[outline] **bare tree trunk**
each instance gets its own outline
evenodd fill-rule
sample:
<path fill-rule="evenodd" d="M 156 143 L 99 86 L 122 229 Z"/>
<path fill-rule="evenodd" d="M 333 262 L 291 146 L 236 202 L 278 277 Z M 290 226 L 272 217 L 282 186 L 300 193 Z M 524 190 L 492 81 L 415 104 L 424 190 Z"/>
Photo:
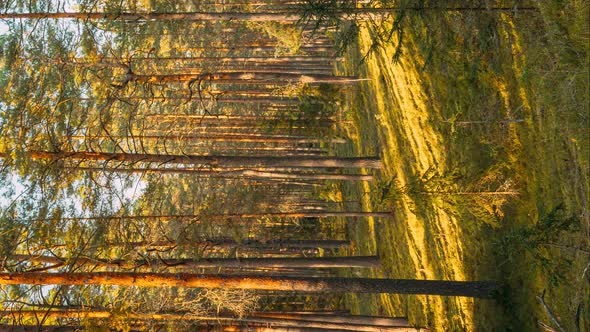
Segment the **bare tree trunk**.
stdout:
<path fill-rule="evenodd" d="M 376 317 L 372 316 L 348 315 L 325 315 L 309 313 L 310 314 L 300 314 L 287 312 L 283 313 L 274 313 L 259 312 L 252 314 L 252 316 L 263 317 L 289 319 L 313 321 L 348 324 L 368 325 L 377 326 L 394 326 L 398 327 L 409 326 L 407 318 Z"/>
<path fill-rule="evenodd" d="M 321 56 L 317 55 L 313 56 L 301 55 L 297 55 L 293 56 L 279 56 L 275 57 L 271 56 L 207 56 L 181 57 L 131 57 L 132 61 L 166 62 L 167 61 L 182 62 L 199 61 L 197 62 L 210 61 L 216 63 L 228 62 L 237 63 L 257 62 L 268 63 L 291 63 L 296 62 L 327 63 L 331 63 L 335 61 L 340 61 L 343 59 L 329 56 Z M 123 59 L 112 57 L 99 57 L 97 64 L 102 62 L 111 63 L 117 63 Z M 95 63 L 87 61 L 83 58 L 69 58 L 59 63 L 64 63 L 67 61 L 77 64 L 77 63 L 86 64 Z"/>
<path fill-rule="evenodd" d="M 140 260 L 121 260 L 115 259 L 109 260 L 94 258 L 77 257 L 67 258 L 66 257 L 26 255 L 17 254 L 9 257 L 17 261 L 25 261 L 38 263 L 57 264 L 65 265 L 67 263 L 85 265 L 93 265 L 111 268 L 137 269 L 142 267 L 149 268 L 182 268 L 186 269 L 207 268 L 325 268 L 348 268 L 352 267 L 365 268 L 371 268 L 380 266 L 380 259 L 376 256 L 320 257 L 290 258 L 213 258 L 191 259 L 164 259 Z"/>
<path fill-rule="evenodd" d="M 0 14 L 0 19 L 70 19 L 93 20 L 116 20 L 136 22 L 143 21 L 173 20 L 196 21 L 231 21 L 235 22 L 239 21 L 262 22 L 280 21 L 283 22 L 295 22 L 299 20 L 299 16 L 295 14 L 251 13 L 227 13 L 203 12 L 181 13 L 98 13 L 67 12 L 60 13 L 6 13 Z"/>
<path fill-rule="evenodd" d="M 275 52 L 278 45 L 275 41 L 271 43 L 261 43 L 257 45 L 253 43 L 243 45 L 239 45 L 224 43 L 212 43 L 212 45 L 208 45 L 202 44 L 202 46 L 179 47 L 174 50 L 178 52 L 195 51 L 211 51 L 223 53 L 239 50 L 239 51 L 258 52 L 267 52 L 269 57 Z M 298 46 L 298 50 L 308 53 L 315 53 L 310 56 L 314 56 L 318 53 L 333 52 L 333 46 L 329 45 L 304 45 Z"/>
<path fill-rule="evenodd" d="M 27 154 L 34 159 L 63 160 L 67 159 L 72 160 L 88 160 L 99 161 L 142 162 L 189 164 L 201 164 L 213 167 L 227 168 L 228 167 L 314 167 L 337 168 L 353 168 L 357 167 L 372 168 L 382 168 L 382 163 L 377 157 L 355 158 L 317 157 L 278 157 L 264 156 L 258 157 L 236 156 L 208 156 L 194 155 L 190 156 L 176 155 L 138 154 L 91 152 L 80 151 L 72 152 L 60 152 L 32 151 Z"/>
<path fill-rule="evenodd" d="M 301 136 L 277 135 L 262 135 L 264 134 L 257 135 L 245 133 L 210 133 L 206 134 L 192 134 L 148 135 L 126 136 L 107 135 L 85 136 L 77 135 L 67 136 L 68 138 L 75 139 L 99 139 L 110 138 L 121 139 L 125 138 L 132 139 L 150 139 L 173 140 L 180 140 L 180 139 L 216 142 L 229 142 L 252 143 L 280 143 L 303 144 L 309 144 L 321 142 L 331 143 L 329 142 L 341 143 L 343 139 L 330 139 L 308 138 Z"/>
<path fill-rule="evenodd" d="M 207 215 L 207 217 L 220 218 L 226 218 L 231 217 L 249 219 L 253 219 L 266 217 L 289 218 L 310 218 L 314 217 L 318 218 L 325 217 L 371 217 L 392 218 L 393 214 L 390 212 L 353 212 L 328 211 L 324 212 L 289 212 L 267 213 L 253 213 L 219 214 L 213 214 Z"/>
<path fill-rule="evenodd" d="M 200 81 L 205 82 L 231 83 L 250 84 L 287 83 L 327 83 L 338 84 L 353 83 L 364 80 L 353 77 L 342 76 L 324 75 L 319 74 L 313 75 L 301 74 L 284 72 L 258 71 L 251 71 L 220 72 L 216 73 L 188 74 L 154 75 L 142 75 L 130 74 L 127 80 L 136 82 L 145 83 L 185 82 L 196 82 Z"/>
<path fill-rule="evenodd" d="M 208 316 L 196 315 L 184 312 L 180 313 L 170 312 L 172 313 L 124 313 L 125 319 L 156 320 L 175 320 L 215 322 L 226 324 L 246 323 L 266 326 L 321 329 L 372 332 L 388 332 L 411 331 L 407 328 L 407 320 L 404 326 L 379 326 L 338 322 L 314 321 L 306 319 L 273 318 L 261 317 L 248 317 L 240 318 L 224 316 Z M 63 309 L 61 310 L 36 310 L 0 311 L 0 315 L 10 315 L 14 317 L 38 317 L 86 319 L 98 319 L 111 318 L 113 315 L 108 311 L 95 310 Z M 402 327 L 406 327 L 405 329 L 397 329 Z"/>
<path fill-rule="evenodd" d="M 258 313 L 271 314 L 284 314 L 286 313 L 300 315 L 319 315 L 323 316 L 330 315 L 349 316 L 350 314 L 350 310 L 304 310 L 300 311 L 274 311 L 254 312 L 253 314 L 255 317 Z"/>
<path fill-rule="evenodd" d="M 262 12 L 258 13 L 246 12 L 203 12 L 169 13 L 98 13 L 67 12 L 57 13 L 4 13 L 0 14 L 0 19 L 63 19 L 65 18 L 87 20 L 116 20 L 132 22 L 167 20 L 198 21 L 221 21 L 244 22 L 298 22 L 301 16 L 296 12 L 278 13 Z M 344 20 L 373 20 L 386 18 L 392 11 L 401 10 L 409 10 L 422 11 L 426 10 L 447 11 L 485 11 L 489 10 L 496 11 L 531 10 L 537 11 L 537 7 L 493 7 L 489 8 L 483 7 L 446 7 L 434 8 L 412 7 L 393 7 L 391 8 L 347 8 L 347 10 L 353 10 L 352 14 L 345 13 L 340 9 L 335 9 L 331 14 L 337 16 Z"/>
<path fill-rule="evenodd" d="M 230 98 L 219 96 L 209 98 L 208 96 L 202 99 L 205 102 L 214 102 L 217 104 L 247 104 L 254 105 L 261 104 L 284 105 L 297 105 L 301 102 L 295 98 L 279 97 L 260 97 L 238 98 Z M 119 97 L 116 100 L 125 101 L 135 101 L 146 100 L 153 101 L 160 100 L 165 101 L 178 100 L 182 100 L 186 101 L 191 99 L 197 101 L 196 97 L 185 94 L 184 95 L 168 96 L 141 96 Z M 94 98 L 81 98 L 78 100 L 97 100 Z M 226 96 L 231 94 L 222 94 Z"/>
<path fill-rule="evenodd" d="M 213 171 L 200 169 L 182 168 L 127 168 L 123 169 L 119 168 L 89 167 L 64 167 L 70 169 L 84 171 L 109 172 L 118 173 L 149 173 L 162 174 L 169 173 L 178 174 L 182 173 L 189 174 L 193 174 L 196 176 L 200 176 L 239 179 L 281 179 L 304 180 L 333 180 L 356 181 L 372 181 L 373 175 L 351 174 L 309 173 L 310 174 L 296 173 L 266 172 L 265 171 L 249 170 Z"/>
<path fill-rule="evenodd" d="M 449 281 L 427 280 L 391 279 L 346 278 L 322 278 L 284 277 L 276 278 L 259 276 L 217 275 L 207 275 L 183 273 L 138 273 L 128 272 L 50 273 L 28 272 L 13 272 L 11 273 L 0 273 L 0 284 L 7 285 L 29 284 L 44 285 L 109 285 L 147 287 L 160 287 L 164 286 L 183 287 L 238 289 L 307 292 L 315 292 L 324 293 L 328 292 L 341 293 L 349 292 L 358 293 L 381 293 L 412 294 L 458 296 L 491 298 L 498 286 L 495 282 L 485 281 Z"/>
<path fill-rule="evenodd" d="M 68 325 L 25 325 L 17 324 L 13 325 L 7 324 L 0 324 L 0 331 L 5 332 L 74 332 L 81 331 L 84 329 L 82 326 Z M 41 317 L 44 315 L 40 315 Z"/>
<path fill-rule="evenodd" d="M 364 329 L 358 329 L 353 326 L 350 327 L 350 329 L 338 328 L 323 328 L 301 327 L 265 327 L 261 326 L 252 328 L 248 327 L 243 327 L 238 331 L 251 332 L 339 332 L 362 331 L 367 331 Z M 412 332 L 429 331 L 426 329 L 410 327 L 387 327 L 380 329 L 379 328 L 371 330 L 374 331 L 402 332 Z"/>
<path fill-rule="evenodd" d="M 260 250 L 260 251 L 278 249 L 292 249 L 296 250 L 315 249 L 319 248 L 326 249 L 336 249 L 350 245 L 350 241 L 344 240 L 265 240 L 267 241 L 249 239 L 241 241 L 236 241 L 232 239 L 223 239 L 195 240 L 187 238 L 187 242 L 178 243 L 171 240 L 154 240 L 119 242 L 106 242 L 103 247 L 123 247 L 136 248 L 145 247 L 152 248 L 163 247 L 167 248 L 184 247 L 199 247 L 211 251 L 229 250 L 237 248 L 245 249 Z M 67 243 L 58 243 L 56 244 L 49 244 L 36 248 L 32 251 L 67 247 Z"/>
<path fill-rule="evenodd" d="M 217 116 L 205 115 L 183 114 L 165 114 L 152 113 L 144 115 L 148 118 L 160 121 L 169 118 L 176 120 L 176 121 L 180 119 L 187 121 L 188 120 L 196 122 L 200 124 L 205 123 L 239 123 L 258 124 L 261 122 L 274 122 L 286 120 L 289 121 L 289 117 L 254 115 L 238 115 L 234 116 L 230 115 L 221 115 Z M 211 93 L 226 93 L 230 94 L 232 93 L 261 94 L 263 93 L 271 95 L 273 91 L 251 90 L 230 90 L 226 91 L 216 90 L 210 90 Z M 305 120 L 313 120 L 322 121 L 328 124 L 333 124 L 337 122 L 331 118 L 318 117 L 309 117 Z"/>

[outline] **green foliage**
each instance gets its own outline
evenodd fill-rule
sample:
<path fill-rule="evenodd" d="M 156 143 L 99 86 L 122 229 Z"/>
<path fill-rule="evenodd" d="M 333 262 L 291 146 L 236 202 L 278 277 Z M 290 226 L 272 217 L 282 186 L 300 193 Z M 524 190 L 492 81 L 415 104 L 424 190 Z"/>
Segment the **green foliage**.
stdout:
<path fill-rule="evenodd" d="M 455 5 L 481 7 L 482 1 L 425 1 L 422 7 L 434 6 L 437 10 L 408 11 L 403 20 L 403 43 L 401 69 L 416 69 L 420 87 L 427 97 L 428 119 L 421 117 L 421 125 L 438 133 L 448 162 L 443 167 L 451 171 L 459 169 L 459 176 L 444 187 L 447 174 L 415 174 L 416 160 L 412 154 L 405 154 L 404 149 L 414 143 L 395 124 L 407 115 L 403 106 L 391 111 L 391 126 L 381 126 L 380 121 L 358 112 L 361 150 L 366 153 L 374 146 L 386 146 L 395 152 L 383 151 L 398 173 L 380 180 L 374 193 L 373 206 L 393 207 L 398 202 L 420 205 L 415 211 L 426 218 L 433 216 L 433 205 L 444 207 L 457 218 L 462 238 L 452 239 L 438 232 L 431 222 L 425 222 L 424 230 L 431 232 L 426 254 L 446 260 L 448 253 L 441 253 L 438 241 L 456 241 L 465 248 L 465 268 L 473 279 L 496 279 L 509 285 L 505 312 L 496 313 L 498 306 L 475 306 L 477 321 L 472 330 L 537 330 L 540 311 L 533 296 L 548 286 L 544 279 L 568 279 L 557 287 L 550 285 L 551 302 L 564 323 L 571 323 L 572 311 L 582 302 L 587 308 L 588 288 L 587 278 L 580 278 L 589 261 L 586 253 L 588 228 L 585 218 L 580 232 L 573 226 L 552 240 L 553 245 L 541 245 L 533 251 L 551 260 L 548 269 L 559 272 L 557 278 L 540 267 L 539 259 L 519 245 L 519 239 L 526 238 L 525 245 L 534 247 L 530 233 L 550 231 L 551 227 L 530 224 L 538 219 L 545 221 L 551 213 L 538 212 L 564 201 L 569 213 L 555 214 L 557 219 L 568 219 L 570 215 L 586 218 L 588 195 L 588 106 L 588 22 L 587 4 L 577 1 L 485 2 L 486 8 L 503 5 L 538 6 L 540 11 L 444 11 L 440 7 Z M 381 237 L 379 245 L 397 253 L 389 271 L 414 275 L 414 265 L 403 261 L 404 237 L 396 234 L 409 231 L 402 226 Z M 359 95 L 361 107 L 387 103 L 387 91 L 373 91 L 370 83 Z M 504 246 L 492 240 L 499 233 L 513 238 L 510 262 L 491 248 Z M 369 67 L 378 67 L 385 75 L 390 69 L 382 60 L 393 53 L 384 54 L 376 47 L 376 54 L 366 62 Z M 412 313 L 430 304 L 403 298 L 399 301 L 409 306 Z M 354 226 L 352 234 L 362 234 L 363 226 Z M 449 310 L 448 320 L 461 315 Z M 410 242 L 407 250 L 414 250 L 414 244 Z M 358 241 L 362 243 L 367 235 L 363 234 Z M 437 267 L 445 272 L 444 262 Z M 527 101 L 531 104 L 529 110 L 523 104 Z M 493 192 L 512 193 L 501 196 Z M 437 192 L 425 195 L 424 190 Z"/>
<path fill-rule="evenodd" d="M 508 198 L 518 194 L 510 188 L 511 183 L 508 179 L 498 184 L 497 177 L 503 177 L 490 171 L 487 175 L 475 180 L 469 180 L 460 168 L 456 168 L 442 175 L 432 167 L 422 174 L 413 176 L 407 180 L 406 184 L 402 186 L 395 175 L 389 179 L 379 180 L 376 187 L 377 193 L 372 199 L 376 206 L 391 206 L 407 197 L 411 197 L 416 204 L 429 200 L 441 200 L 448 208 L 449 212 L 458 211 L 474 219 L 494 227 L 499 227 L 499 219 L 503 216 L 502 207 L 508 202 Z"/>
<path fill-rule="evenodd" d="M 338 185 L 338 184 L 332 182 L 328 182 L 321 188 L 318 195 L 320 199 L 331 202 L 341 202 L 342 200 L 342 194 L 341 190 Z"/>
<path fill-rule="evenodd" d="M 3 69 L 10 69 L 17 60 L 18 52 L 19 47 L 20 47 L 18 39 L 14 34 L 9 34 L 0 36 L 0 58 L 2 59 Z M 4 82 L 0 80 L 0 84 L 4 84 Z"/>
<path fill-rule="evenodd" d="M 250 22 L 246 25 L 254 31 L 260 31 L 269 37 L 276 39 L 278 44 L 275 50 L 275 56 L 291 55 L 296 54 L 300 50 L 303 39 L 300 28 L 298 26 L 286 25 L 275 22 Z M 248 30 L 243 33 L 247 34 Z"/>
<path fill-rule="evenodd" d="M 395 45 L 395 51 L 392 56 L 392 61 L 398 61 L 402 53 L 402 48 L 405 36 L 405 25 L 407 20 L 408 10 L 411 1 L 394 1 L 386 0 L 376 2 L 383 2 L 380 6 L 389 7 L 396 7 L 392 12 L 392 19 L 385 19 L 378 21 L 373 21 L 369 22 L 370 26 L 371 45 L 363 57 L 363 61 L 365 60 L 377 50 L 391 44 Z"/>
<path fill-rule="evenodd" d="M 305 84 L 289 85 L 280 88 L 274 91 L 275 94 L 297 98 L 298 102 L 296 112 L 286 112 L 280 115 L 281 119 L 273 123 L 265 124 L 267 130 L 271 130 L 277 126 L 287 126 L 290 130 L 302 124 L 308 126 L 307 131 L 311 134 L 317 134 L 317 128 L 326 127 L 326 121 L 332 121 L 334 117 L 340 109 L 341 88 L 335 85 L 323 83 L 313 86 Z"/>
<path fill-rule="evenodd" d="M 14 252 L 17 247 L 19 242 L 19 238 L 23 229 L 23 225 L 17 222 L 12 218 L 8 216 L 4 215 L 0 217 L 0 253 L 1 257 L 8 257 Z M 5 266 L 4 265 L 5 261 L 0 261 L 0 270 L 4 270 Z"/>
<path fill-rule="evenodd" d="M 336 32 L 334 37 L 337 54 L 343 54 L 349 46 L 355 46 L 358 39 L 359 26 L 364 25 L 370 27 L 371 44 L 368 51 L 363 56 L 363 61 L 377 50 L 393 44 L 395 45 L 395 51 L 392 57 L 392 61 L 397 61 L 401 55 L 404 36 L 405 17 L 408 13 L 408 8 L 413 5 L 412 12 L 415 12 L 416 5 L 411 1 L 374 0 L 362 7 L 355 7 L 349 3 L 337 0 L 306 0 L 302 6 L 300 24 L 314 25 L 314 31 L 325 25 L 336 28 Z M 382 19 L 368 20 L 362 17 L 363 10 L 381 9 L 383 8 L 392 8 L 390 13 L 382 12 Z"/>
<path fill-rule="evenodd" d="M 324 83 L 319 85 L 317 88 L 305 88 L 299 96 L 299 109 L 303 114 L 299 117 L 303 120 L 307 120 L 313 122 L 313 119 L 327 119 L 334 115 L 339 110 L 339 105 L 340 89 L 334 85 Z"/>
<path fill-rule="evenodd" d="M 568 215 L 562 203 L 554 208 L 534 225 L 518 225 L 513 227 L 499 237 L 494 244 L 499 256 L 505 260 L 500 264 L 514 264 L 515 261 L 522 259 L 523 255 L 532 257 L 535 267 L 547 276 L 551 285 L 556 287 L 559 283 L 567 281 L 565 277 L 564 272 L 571 263 L 566 257 L 559 260 L 555 260 L 551 250 L 557 249 L 575 251 L 579 249 L 558 244 L 563 233 L 579 231 L 581 224 L 580 219 L 572 215 Z"/>
<path fill-rule="evenodd" d="M 337 0 L 305 0 L 300 7 L 300 19 L 299 24 L 304 26 L 307 25 L 313 25 L 315 32 L 322 26 L 338 27 L 342 20 L 343 15 L 354 11 L 354 8 L 349 5 L 345 2 Z"/>

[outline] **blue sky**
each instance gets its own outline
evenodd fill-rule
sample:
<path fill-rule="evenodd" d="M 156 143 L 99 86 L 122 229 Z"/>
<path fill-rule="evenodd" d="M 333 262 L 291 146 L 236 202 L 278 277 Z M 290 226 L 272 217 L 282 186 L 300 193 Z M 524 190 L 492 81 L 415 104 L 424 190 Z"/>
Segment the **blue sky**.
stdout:
<path fill-rule="evenodd" d="M 1 35 L 5 34 L 8 30 L 8 26 L 2 21 L 0 21 L 0 35 Z"/>
<path fill-rule="evenodd" d="M 0 188 L 0 215 L 6 207 L 13 203 L 15 199 L 17 200 L 15 204 L 18 204 L 18 198 L 27 188 L 21 183 L 20 178 L 16 173 L 12 173 L 7 184 L 10 188 Z M 124 199 L 132 201 L 138 198 L 142 195 L 146 185 L 140 176 L 134 176 L 133 178 L 134 185 L 129 188 L 125 188 L 122 182 L 120 183 L 115 180 L 115 190 L 119 192 Z M 60 1 L 59 10 L 60 12 L 65 11 L 67 12 L 76 11 L 76 1 L 70 0 L 66 0 L 64 1 Z M 4 35 L 8 32 L 9 28 L 5 20 L 0 20 L 0 35 Z M 115 202 L 115 209 L 120 207 L 120 202 Z M 10 191 L 10 195 L 6 193 Z"/>
<path fill-rule="evenodd" d="M 61 2 L 61 6 L 59 11 L 73 11 L 77 8 L 76 5 L 76 1 L 68 0 Z M 8 27 L 4 21 L 0 20 L 0 35 L 4 34 L 8 31 Z"/>

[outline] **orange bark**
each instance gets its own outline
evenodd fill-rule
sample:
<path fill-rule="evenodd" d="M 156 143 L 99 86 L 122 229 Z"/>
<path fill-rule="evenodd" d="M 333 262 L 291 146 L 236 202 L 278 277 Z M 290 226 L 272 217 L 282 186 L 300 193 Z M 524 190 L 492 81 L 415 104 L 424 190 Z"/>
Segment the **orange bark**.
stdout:
<path fill-rule="evenodd" d="M 496 283 L 487 281 L 449 281 L 427 280 L 349 278 L 276 277 L 227 275 L 210 275 L 183 273 L 147 273 L 117 272 L 71 273 L 14 272 L 10 273 L 0 273 L 0 284 L 11 285 L 27 284 L 46 285 L 109 285 L 147 287 L 160 287 L 165 286 L 207 288 L 243 289 L 256 290 L 312 292 L 337 292 L 416 294 L 460 296 L 491 298 L 497 287 Z"/>
<path fill-rule="evenodd" d="M 56 160 L 60 159 L 81 160 L 106 161 L 135 162 L 145 162 L 187 164 L 201 164 L 213 167 L 227 168 L 228 167 L 315 167 L 338 168 L 352 168 L 356 167 L 373 168 L 382 168 L 382 163 L 378 158 L 374 157 L 353 158 L 333 157 L 306 157 L 288 156 L 282 157 L 260 156 L 255 157 L 243 156 L 235 156 L 193 155 L 168 155 L 146 154 L 112 153 L 78 151 L 70 152 L 32 151 L 28 153 L 31 158 L 36 159 L 43 159 Z"/>
<path fill-rule="evenodd" d="M 50 256 L 28 255 L 15 254 L 9 257 L 17 261 L 23 261 L 52 264 L 58 264 L 73 263 L 83 265 L 93 265 L 111 268 L 117 268 L 136 269 L 144 267 L 148 268 L 158 267 L 183 268 L 187 269 L 198 268 L 213 268 L 220 267 L 243 268 L 319 268 L 370 267 L 378 267 L 380 263 L 378 256 L 320 257 L 288 258 L 213 258 L 191 259 L 164 259 L 142 260 L 122 260 L 118 259 L 110 260 L 80 257 L 73 258 Z"/>

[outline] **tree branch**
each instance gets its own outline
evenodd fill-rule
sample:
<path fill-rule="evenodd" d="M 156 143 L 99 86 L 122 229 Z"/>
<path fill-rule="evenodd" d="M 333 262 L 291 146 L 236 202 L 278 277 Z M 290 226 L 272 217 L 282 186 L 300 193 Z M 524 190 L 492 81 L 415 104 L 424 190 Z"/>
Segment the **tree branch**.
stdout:
<path fill-rule="evenodd" d="M 559 331 L 564 332 L 566 332 L 565 331 L 557 319 L 554 315 L 552 311 L 546 303 L 545 304 L 544 298 L 545 294 L 545 290 L 544 290 L 541 296 L 536 296 L 537 300 L 541 303 L 551 320 L 557 327 Z"/>

